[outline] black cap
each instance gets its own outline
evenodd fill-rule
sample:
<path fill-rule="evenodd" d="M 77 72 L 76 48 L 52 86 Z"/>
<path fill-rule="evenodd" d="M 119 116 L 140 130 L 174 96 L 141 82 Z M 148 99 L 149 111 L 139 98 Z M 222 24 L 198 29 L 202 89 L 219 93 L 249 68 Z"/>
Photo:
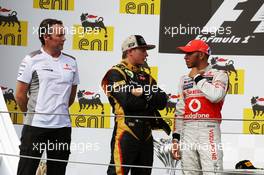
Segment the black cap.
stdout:
<path fill-rule="evenodd" d="M 237 169 L 259 169 L 255 167 L 254 167 L 252 163 L 248 160 L 241 160 L 243 161 L 238 162 L 235 167 Z"/>
<path fill-rule="evenodd" d="M 125 40 L 122 44 L 122 52 L 126 51 L 127 50 L 135 48 L 142 47 L 146 48 L 147 50 L 154 49 L 155 47 L 155 45 L 149 44 L 147 44 L 143 37 L 140 35 L 132 35 L 125 39 Z"/>

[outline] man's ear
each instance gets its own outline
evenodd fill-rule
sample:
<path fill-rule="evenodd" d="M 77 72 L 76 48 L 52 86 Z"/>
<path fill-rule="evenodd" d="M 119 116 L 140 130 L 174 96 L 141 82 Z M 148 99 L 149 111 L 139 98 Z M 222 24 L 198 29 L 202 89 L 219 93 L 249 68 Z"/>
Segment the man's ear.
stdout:
<path fill-rule="evenodd" d="M 127 49 L 127 56 L 129 53 L 130 55 L 133 49 L 129 49 L 128 51 Z"/>
<path fill-rule="evenodd" d="M 201 52 L 198 53 L 199 59 L 203 60 L 205 56 L 205 53 Z"/>
<path fill-rule="evenodd" d="M 46 41 L 49 37 L 50 39 L 50 35 L 48 34 L 44 34 L 43 39 Z"/>

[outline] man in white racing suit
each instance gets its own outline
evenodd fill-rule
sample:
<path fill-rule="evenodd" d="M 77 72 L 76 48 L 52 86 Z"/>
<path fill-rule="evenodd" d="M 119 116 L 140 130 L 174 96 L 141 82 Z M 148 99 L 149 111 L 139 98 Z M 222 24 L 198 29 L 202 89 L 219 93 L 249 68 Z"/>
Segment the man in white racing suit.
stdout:
<path fill-rule="evenodd" d="M 173 146 L 172 153 L 174 158 L 178 160 L 181 159 L 181 163 L 183 171 L 183 174 L 204 174 L 208 175 L 215 174 L 214 171 L 221 171 L 223 168 L 223 154 L 221 142 L 221 136 L 220 125 L 222 116 L 221 115 L 221 110 L 228 87 L 229 81 L 227 73 L 221 70 L 212 69 L 208 62 L 208 59 L 210 55 L 210 48 L 206 43 L 201 40 L 191 40 L 186 46 L 178 47 L 185 55 L 184 57 L 187 67 L 191 69 L 189 75 L 186 75 L 181 78 L 178 91 L 179 89 L 180 101 L 176 104 L 175 123 L 175 130 L 173 134 Z M 181 137 L 181 142 L 179 142 Z"/>

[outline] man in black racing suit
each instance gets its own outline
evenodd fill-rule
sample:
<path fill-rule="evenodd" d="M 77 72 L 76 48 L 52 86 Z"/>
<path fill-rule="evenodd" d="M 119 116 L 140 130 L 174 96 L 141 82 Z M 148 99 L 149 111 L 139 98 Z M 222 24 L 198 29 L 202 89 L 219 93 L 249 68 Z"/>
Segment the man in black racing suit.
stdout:
<path fill-rule="evenodd" d="M 129 170 L 131 170 L 131 175 L 147 175 L 151 174 L 151 168 L 145 168 L 127 167 L 121 165 L 152 166 L 153 162 L 153 146 L 152 129 L 163 129 L 169 136 L 170 132 L 170 127 L 160 116 L 158 110 L 163 110 L 167 103 L 167 95 L 157 85 L 155 80 L 145 70 L 143 66 L 148 55 L 146 50 L 155 48 L 155 45 L 147 45 L 143 37 L 139 35 L 132 35 L 125 40 L 122 45 L 123 58 L 120 64 L 115 65 L 107 72 L 102 81 L 102 86 L 107 96 L 115 114 L 115 124 L 111 142 L 111 159 L 110 164 L 116 164 L 108 166 L 107 175 L 121 175 L 128 174 Z"/>

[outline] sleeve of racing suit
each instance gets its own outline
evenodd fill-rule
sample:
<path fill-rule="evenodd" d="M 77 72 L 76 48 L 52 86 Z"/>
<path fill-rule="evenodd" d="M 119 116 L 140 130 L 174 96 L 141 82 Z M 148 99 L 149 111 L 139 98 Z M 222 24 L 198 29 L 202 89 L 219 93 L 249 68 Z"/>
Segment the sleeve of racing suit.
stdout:
<path fill-rule="evenodd" d="M 168 98 L 167 94 L 161 89 L 158 87 L 157 83 L 154 78 L 149 75 L 147 76 L 150 77 L 145 79 L 147 80 L 143 81 L 139 81 L 143 89 L 143 96 L 146 100 L 149 106 L 148 110 L 161 110 L 165 108 L 167 104 Z"/>
<path fill-rule="evenodd" d="M 165 108 L 167 104 L 168 98 L 167 94 L 162 90 L 161 90 L 159 87 L 157 92 L 154 92 L 153 98 L 155 101 L 156 108 L 159 110 L 161 110 Z"/>
<path fill-rule="evenodd" d="M 204 78 L 200 75 L 195 76 L 194 79 L 198 88 L 205 94 L 205 97 L 213 103 L 216 103 L 220 101 L 225 97 L 228 87 L 229 79 L 227 73 L 223 71 L 216 71 L 212 81 L 212 83 L 210 83 Z"/>
<path fill-rule="evenodd" d="M 108 83 L 109 90 L 111 95 L 117 100 L 124 109 L 126 111 L 130 111 L 130 112 L 147 109 L 147 101 L 141 96 L 138 97 L 131 94 L 131 90 L 129 86 L 127 86 L 124 76 L 116 70 L 110 70 L 107 75 Z"/>
<path fill-rule="evenodd" d="M 185 106 L 183 91 L 183 78 L 184 78 L 183 76 L 180 80 L 179 86 L 178 88 L 178 92 L 179 98 L 177 102 L 175 107 L 176 107 L 175 113 L 174 128 L 173 139 L 177 139 L 179 142 L 180 138 L 180 134 L 182 133 L 183 118 Z"/>
<path fill-rule="evenodd" d="M 156 87 L 154 91 L 154 89 L 150 91 L 150 93 L 147 98 L 146 98 L 151 109 L 154 109 L 161 110 L 165 108 L 167 104 L 167 101 L 168 97 L 164 91 L 157 87 Z M 145 95 L 144 95 L 145 97 L 147 96 Z"/>

